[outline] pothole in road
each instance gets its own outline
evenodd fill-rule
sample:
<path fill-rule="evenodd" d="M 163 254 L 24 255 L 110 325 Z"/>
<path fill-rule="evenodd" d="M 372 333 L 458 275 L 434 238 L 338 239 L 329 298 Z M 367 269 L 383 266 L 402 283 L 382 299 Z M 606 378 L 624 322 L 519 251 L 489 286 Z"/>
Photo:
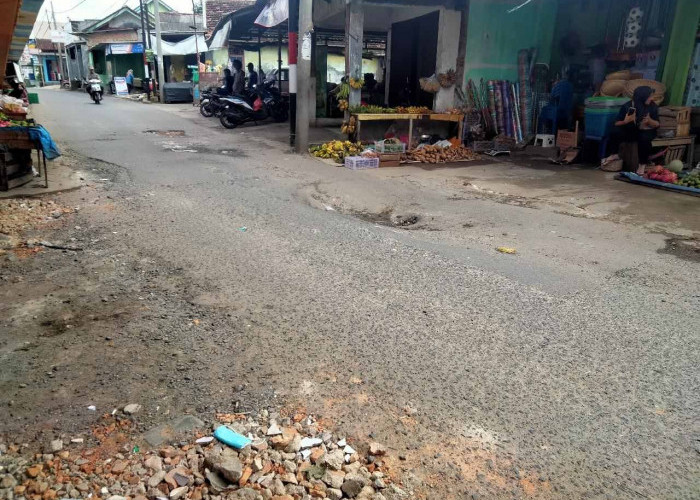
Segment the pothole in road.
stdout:
<path fill-rule="evenodd" d="M 145 130 L 144 133 L 162 136 L 173 137 L 181 137 L 186 135 L 184 130 Z"/>
<path fill-rule="evenodd" d="M 398 227 L 407 227 L 412 226 L 418 223 L 420 219 L 419 215 L 411 214 L 406 215 L 396 215 L 391 217 L 392 224 Z"/>
<path fill-rule="evenodd" d="M 423 229 L 427 229 L 422 226 L 415 226 L 421 221 L 421 217 L 416 214 L 392 214 L 392 210 L 388 208 L 378 213 L 375 213 L 363 211 L 355 211 L 351 212 L 354 216 L 366 221 L 378 224 L 408 229 L 418 228 Z"/>

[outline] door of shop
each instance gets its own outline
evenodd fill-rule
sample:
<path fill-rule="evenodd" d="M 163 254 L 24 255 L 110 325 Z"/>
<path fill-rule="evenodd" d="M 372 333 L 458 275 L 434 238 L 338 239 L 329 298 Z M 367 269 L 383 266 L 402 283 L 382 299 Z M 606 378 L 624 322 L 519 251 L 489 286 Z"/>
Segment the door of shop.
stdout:
<path fill-rule="evenodd" d="M 405 21 L 392 24 L 391 41 L 390 84 L 390 106 L 413 105 L 432 107 L 433 101 L 433 95 L 420 90 L 419 78 L 431 76 L 435 71 L 436 65 L 439 18 L 439 11 Z"/>

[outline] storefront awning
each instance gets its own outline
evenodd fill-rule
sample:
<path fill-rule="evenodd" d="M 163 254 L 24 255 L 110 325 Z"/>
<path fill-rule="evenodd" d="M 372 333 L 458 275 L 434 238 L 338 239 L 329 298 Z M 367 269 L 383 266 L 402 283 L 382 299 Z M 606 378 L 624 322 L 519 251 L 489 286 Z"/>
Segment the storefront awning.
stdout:
<path fill-rule="evenodd" d="M 256 20 L 269 1 L 265 0 L 258 0 L 255 4 L 238 10 L 222 17 L 213 31 L 207 43 L 209 50 L 214 50 L 228 48 L 229 39 L 243 39 L 251 37 L 251 30 L 260 30 L 265 29 L 254 25 Z M 286 32 L 286 23 L 283 30 Z"/>
<path fill-rule="evenodd" d="M 4 79 L 7 61 L 18 61 L 20 58 L 31 33 L 33 27 L 36 20 L 37 14 L 43 3 L 43 0 L 0 0 L 0 11 L 2 14 L 0 17 L 0 76 Z"/>
<path fill-rule="evenodd" d="M 196 39 L 194 35 L 177 42 L 170 42 L 163 40 L 161 42 L 163 56 L 182 55 L 196 54 L 198 49 L 200 53 L 208 51 L 205 37 L 202 35 L 196 35 Z M 157 54 L 156 46 L 157 46 L 155 36 L 151 36 L 153 51 Z"/>

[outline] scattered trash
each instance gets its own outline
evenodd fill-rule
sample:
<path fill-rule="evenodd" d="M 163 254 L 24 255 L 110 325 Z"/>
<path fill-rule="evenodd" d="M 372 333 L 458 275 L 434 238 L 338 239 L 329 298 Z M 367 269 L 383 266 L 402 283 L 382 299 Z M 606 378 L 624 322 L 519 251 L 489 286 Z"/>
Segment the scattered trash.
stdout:
<path fill-rule="evenodd" d="M 343 498 L 382 499 L 405 499 L 414 497 L 397 486 L 397 482 L 385 467 L 386 462 L 380 455 L 386 454 L 386 448 L 373 442 L 369 449 L 374 455 L 361 456 L 343 439 L 322 427 L 312 416 L 301 413 L 284 417 L 262 412 L 232 421 L 231 427 L 219 426 L 214 434 L 217 439 L 242 451 L 238 452 L 224 446 L 209 436 L 189 440 L 185 435 L 171 436 L 154 449 L 141 451 L 131 442 L 120 449 L 105 453 L 106 449 L 62 451 L 57 455 L 34 455 L 28 460 L 19 457 L 19 447 L 10 448 L 10 454 L 16 454 L 21 466 L 6 469 L 0 490 L 3 498 L 23 498 L 25 491 L 36 491 L 34 484 L 40 480 L 48 493 L 33 495 L 42 500 L 55 500 L 59 498 L 105 498 L 109 500 L 124 500 L 131 498 L 174 500 L 192 499 L 196 500 L 272 498 L 283 500 L 294 498 L 324 498 L 338 500 Z M 98 441 L 104 432 L 111 433 L 116 425 L 128 440 L 127 429 L 134 425 L 133 420 L 117 417 L 94 430 Z M 11 483 L 14 496 L 7 497 L 3 487 Z M 281 432 L 270 437 L 266 436 L 270 427 L 277 427 Z M 317 445 L 307 449 L 300 449 L 303 443 Z M 59 458 L 62 468 L 54 468 Z M 189 427 L 187 432 L 194 433 L 195 429 Z M 180 428 L 171 421 L 172 428 Z"/>
<path fill-rule="evenodd" d="M 505 247 L 497 247 L 496 250 L 501 253 L 508 254 L 516 254 L 516 250 L 515 248 Z"/>
<path fill-rule="evenodd" d="M 91 405 L 86 408 L 91 411 L 96 411 L 96 406 L 92 405 Z"/>
<path fill-rule="evenodd" d="M 246 232 L 248 228 L 245 226 L 238 228 L 238 231 L 245 232 Z"/>
<path fill-rule="evenodd" d="M 236 432 L 225 426 L 221 426 L 216 429 L 214 433 L 214 437 L 220 441 L 232 447 L 237 449 L 241 449 L 251 444 L 252 440 Z"/>
<path fill-rule="evenodd" d="M 73 444 L 82 444 L 84 441 L 84 439 L 82 438 L 72 438 L 70 442 Z"/>
<path fill-rule="evenodd" d="M 325 210 L 328 211 L 335 211 L 335 208 L 331 207 L 333 206 L 325 205 Z"/>

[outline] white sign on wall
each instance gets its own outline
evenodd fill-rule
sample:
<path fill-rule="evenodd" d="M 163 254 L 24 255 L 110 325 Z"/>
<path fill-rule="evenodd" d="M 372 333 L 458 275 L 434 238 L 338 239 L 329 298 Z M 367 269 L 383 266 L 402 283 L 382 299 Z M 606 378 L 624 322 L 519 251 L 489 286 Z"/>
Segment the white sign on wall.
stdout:
<path fill-rule="evenodd" d="M 61 31 L 57 30 L 53 30 L 51 31 L 50 40 L 54 43 L 64 43 L 65 41 L 65 33 Z"/>

